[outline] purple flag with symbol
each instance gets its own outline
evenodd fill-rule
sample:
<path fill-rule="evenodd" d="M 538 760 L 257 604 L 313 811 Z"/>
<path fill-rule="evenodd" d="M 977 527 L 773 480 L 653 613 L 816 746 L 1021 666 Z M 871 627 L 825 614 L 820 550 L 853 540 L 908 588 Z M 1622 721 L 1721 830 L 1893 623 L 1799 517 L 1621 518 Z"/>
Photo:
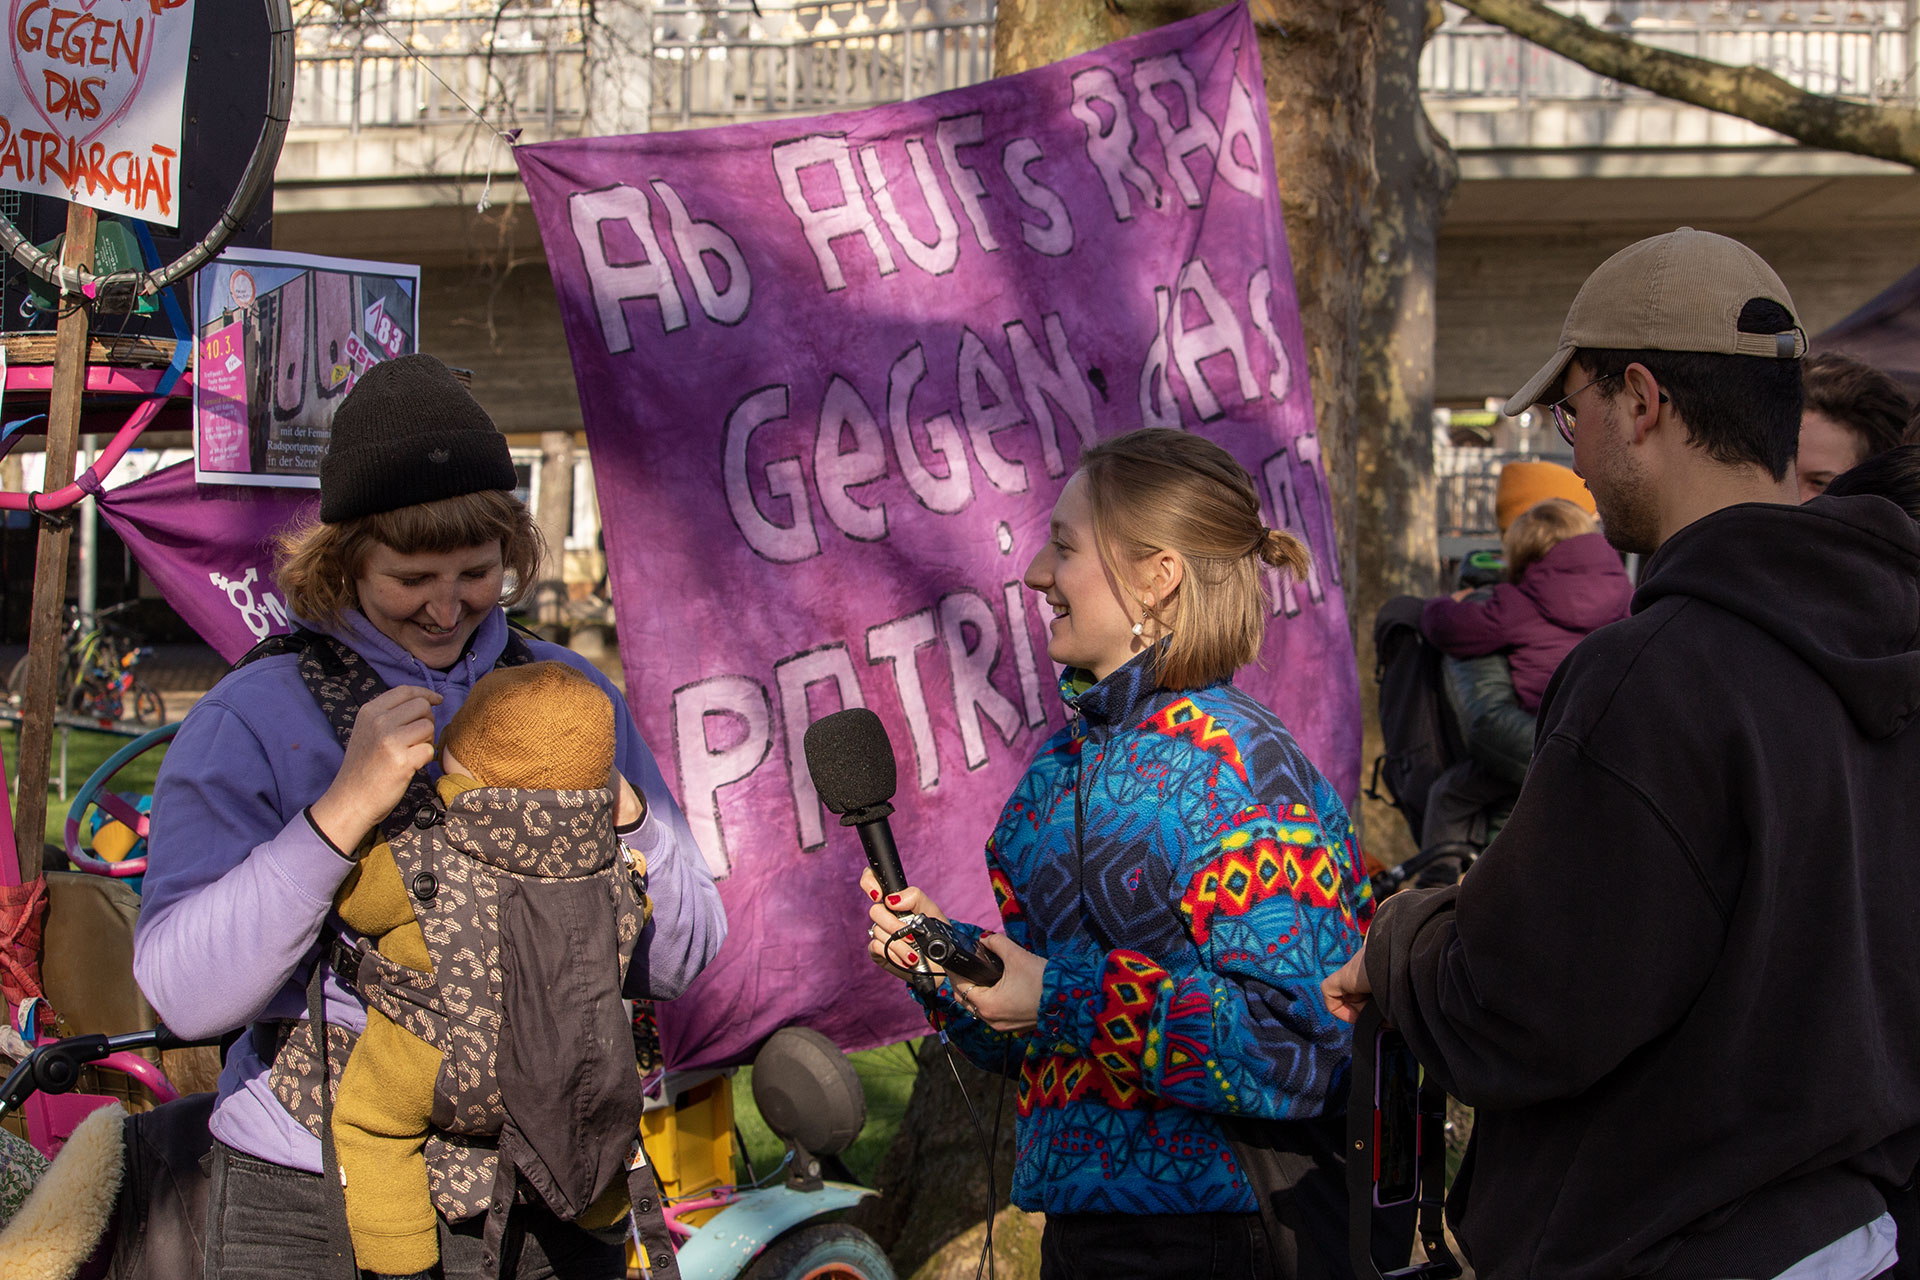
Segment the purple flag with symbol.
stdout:
<path fill-rule="evenodd" d="M 229 664 L 269 635 L 289 632 L 292 624 L 273 577 L 272 537 L 318 504 L 313 491 L 196 485 L 192 461 L 176 464 L 103 494 L 98 509 L 169 603 Z"/>
<path fill-rule="evenodd" d="M 690 994 L 661 1011 L 665 1051 L 676 1066 L 738 1061 L 782 1023 L 814 1025 L 851 1050 L 925 1029 L 903 987 L 867 962 L 859 844 L 818 802 L 800 748 L 808 722 L 843 706 L 870 706 L 888 727 L 901 767 L 894 828 L 908 876 L 960 919 L 996 920 L 980 848 L 1034 749 L 1064 723 L 1039 600 L 1020 583 L 1079 450 L 1099 438 L 1144 425 L 1182 426 L 1221 442 L 1255 475 L 1269 524 L 1292 528 L 1310 542 L 1317 568 L 1299 584 L 1268 575 L 1275 614 L 1262 660 L 1240 682 L 1276 710 L 1349 800 L 1359 780 L 1359 697 L 1271 150 L 1257 42 L 1243 5 L 1176 24 L 1046 68 L 930 98 L 846 114 L 688 132 L 542 143 L 517 150 L 562 308 L 597 475 L 630 704 L 679 793 L 730 912 L 729 942 Z"/>

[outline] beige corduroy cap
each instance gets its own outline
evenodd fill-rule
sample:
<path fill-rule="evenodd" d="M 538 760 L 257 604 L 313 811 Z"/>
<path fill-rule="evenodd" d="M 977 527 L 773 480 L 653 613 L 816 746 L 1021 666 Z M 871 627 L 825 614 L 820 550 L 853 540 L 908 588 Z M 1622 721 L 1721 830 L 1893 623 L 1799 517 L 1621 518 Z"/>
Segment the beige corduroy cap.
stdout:
<path fill-rule="evenodd" d="M 1652 350 L 1797 359 L 1806 352 L 1806 335 L 1797 327 L 1782 333 L 1744 333 L 1739 330 L 1739 314 L 1750 300 L 1764 297 L 1798 315 L 1788 291 L 1772 268 L 1750 248 L 1726 236 L 1685 228 L 1637 242 L 1614 254 L 1588 277 L 1569 310 L 1555 355 L 1519 390 L 1508 399 L 1502 411 L 1511 417 L 1538 403 L 1545 392 L 1559 379 L 1576 349 Z"/>

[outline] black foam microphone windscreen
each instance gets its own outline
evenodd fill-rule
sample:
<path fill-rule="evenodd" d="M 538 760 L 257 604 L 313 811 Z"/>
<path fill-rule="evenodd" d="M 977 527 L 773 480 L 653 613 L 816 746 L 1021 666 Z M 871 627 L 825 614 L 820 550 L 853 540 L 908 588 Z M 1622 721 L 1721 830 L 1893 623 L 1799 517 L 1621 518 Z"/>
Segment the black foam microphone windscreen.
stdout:
<path fill-rule="evenodd" d="M 897 788 L 896 758 L 886 729 L 877 715 L 867 708 L 850 708 L 824 716 L 806 729 L 803 742 L 808 769 L 820 798 L 828 809 L 837 814 L 857 812 L 888 803 Z"/>

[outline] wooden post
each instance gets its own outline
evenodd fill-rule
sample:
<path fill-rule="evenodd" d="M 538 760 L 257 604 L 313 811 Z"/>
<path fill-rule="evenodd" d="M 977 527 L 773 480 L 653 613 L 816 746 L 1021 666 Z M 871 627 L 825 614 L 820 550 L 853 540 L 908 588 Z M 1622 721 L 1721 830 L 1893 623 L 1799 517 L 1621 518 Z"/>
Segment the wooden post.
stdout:
<path fill-rule="evenodd" d="M 64 635 L 64 609 L 72 520 L 56 518 L 39 522 L 29 641 L 29 676 L 22 702 L 18 758 L 18 802 L 14 809 L 15 839 L 23 884 L 41 873 L 54 717 L 59 690 L 55 687 Z M 82 299 L 61 295 L 46 437 L 45 492 L 65 487 L 74 477 L 79 423 L 87 369 L 90 315 Z M 62 265 L 92 268 L 97 215 L 93 209 L 75 202 L 69 204 Z"/>

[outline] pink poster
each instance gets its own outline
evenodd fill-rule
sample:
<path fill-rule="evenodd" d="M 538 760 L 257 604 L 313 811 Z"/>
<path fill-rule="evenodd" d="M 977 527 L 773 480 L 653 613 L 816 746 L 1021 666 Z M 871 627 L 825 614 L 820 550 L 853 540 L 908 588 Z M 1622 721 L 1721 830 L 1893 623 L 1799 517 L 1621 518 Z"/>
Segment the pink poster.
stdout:
<path fill-rule="evenodd" d="M 241 352 L 242 324 L 236 319 L 200 337 L 197 355 L 198 439 L 197 457 L 202 471 L 247 472 L 248 468 L 248 417 L 246 368 Z"/>

